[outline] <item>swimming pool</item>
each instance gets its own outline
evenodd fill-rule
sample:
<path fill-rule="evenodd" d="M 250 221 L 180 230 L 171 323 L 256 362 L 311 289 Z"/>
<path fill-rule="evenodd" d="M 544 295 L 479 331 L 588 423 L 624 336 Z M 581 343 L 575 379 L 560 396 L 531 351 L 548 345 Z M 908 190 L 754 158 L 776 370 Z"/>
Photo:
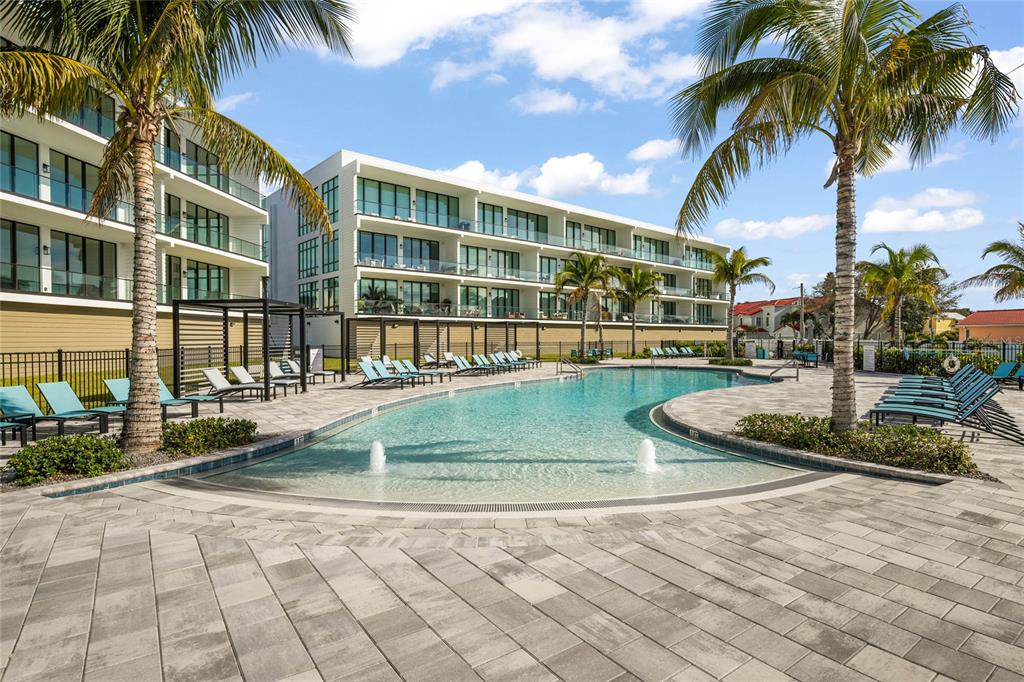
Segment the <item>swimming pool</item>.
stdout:
<path fill-rule="evenodd" d="M 669 434 L 652 423 L 648 414 L 653 407 L 680 394 L 752 383 L 756 381 L 726 372 L 644 368 L 589 370 L 581 381 L 527 383 L 468 392 L 389 411 L 356 424 L 321 441 L 286 454 L 210 476 L 208 482 L 252 490 L 348 500 L 433 503 L 534 502 L 597 500 L 648 497 L 726 488 L 783 479 L 801 472 L 716 450 Z M 658 469 L 655 473 L 638 473 L 635 468 L 636 454 L 643 438 L 654 440 Z M 388 461 L 382 474 L 369 472 L 369 452 L 374 439 L 383 443 Z"/>

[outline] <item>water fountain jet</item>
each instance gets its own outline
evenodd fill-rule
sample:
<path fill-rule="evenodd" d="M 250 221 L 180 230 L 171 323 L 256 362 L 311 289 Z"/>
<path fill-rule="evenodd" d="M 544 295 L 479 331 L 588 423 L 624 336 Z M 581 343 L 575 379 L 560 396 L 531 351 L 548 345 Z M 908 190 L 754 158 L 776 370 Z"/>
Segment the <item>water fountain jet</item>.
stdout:
<path fill-rule="evenodd" d="M 386 461 L 385 449 L 381 441 L 375 440 L 371 443 L 370 454 L 369 469 L 371 473 L 379 474 L 384 472 Z"/>
<path fill-rule="evenodd" d="M 647 474 L 658 472 L 658 467 L 656 459 L 655 447 L 653 441 L 649 438 L 644 438 L 641 442 L 637 452 L 635 467 L 637 472 Z"/>

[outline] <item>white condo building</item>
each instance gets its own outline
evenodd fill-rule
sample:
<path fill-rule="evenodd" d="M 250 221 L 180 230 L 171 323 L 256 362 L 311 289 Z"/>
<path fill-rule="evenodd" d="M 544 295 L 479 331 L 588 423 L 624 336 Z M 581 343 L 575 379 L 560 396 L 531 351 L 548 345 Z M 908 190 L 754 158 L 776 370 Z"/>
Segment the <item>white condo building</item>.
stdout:
<path fill-rule="evenodd" d="M 729 248 L 705 238 L 678 239 L 670 229 L 535 196 L 486 186 L 432 171 L 345 150 L 322 161 L 305 174 L 323 195 L 335 230 L 332 240 L 299 221 L 298 213 L 280 190 L 267 198 L 270 227 L 267 246 L 272 267 L 270 293 L 274 299 L 297 300 L 308 307 L 344 312 L 349 318 L 400 318 L 448 322 L 542 324 L 547 336 L 578 338 L 580 305 L 569 305 L 566 294 L 556 292 L 553 278 L 575 251 L 603 254 L 611 264 L 626 268 L 636 263 L 662 274 L 661 296 L 633 312 L 617 301 L 604 298 L 605 337 L 624 339 L 634 315 L 650 338 L 723 339 L 727 304 L 725 292 L 711 282 L 709 251 L 727 252 Z"/>
<path fill-rule="evenodd" d="M 129 345 L 133 249 L 133 206 L 125 200 L 104 219 L 87 218 L 104 146 L 113 129 L 119 106 L 113 99 L 95 94 L 64 118 L 27 116 L 0 120 L 0 343 L 5 351 L 65 349 L 123 349 Z M 188 129 L 164 130 L 155 150 L 155 189 L 157 220 L 158 328 L 160 346 L 170 346 L 169 305 L 174 299 L 260 297 L 264 277 L 269 274 L 262 241 L 267 217 L 256 179 L 227 168 L 202 145 L 202 140 Z"/>

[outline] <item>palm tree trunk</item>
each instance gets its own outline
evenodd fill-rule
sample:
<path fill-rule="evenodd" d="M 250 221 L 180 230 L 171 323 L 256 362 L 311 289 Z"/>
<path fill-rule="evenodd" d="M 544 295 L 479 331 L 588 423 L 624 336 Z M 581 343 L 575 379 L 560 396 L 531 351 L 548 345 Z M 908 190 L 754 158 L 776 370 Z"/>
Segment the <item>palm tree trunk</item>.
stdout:
<path fill-rule="evenodd" d="M 636 320 L 638 304 L 634 304 L 631 316 L 631 355 L 636 357 Z"/>
<path fill-rule="evenodd" d="M 895 303 L 894 316 L 894 335 L 897 346 L 902 346 L 903 341 L 902 316 L 902 308 L 903 300 L 902 296 L 897 296 Z"/>
<path fill-rule="evenodd" d="M 855 278 L 854 271 L 856 247 L 855 182 L 854 160 L 855 146 L 851 142 L 837 145 L 839 158 L 837 200 L 836 251 L 836 292 L 835 305 L 836 327 L 834 346 L 832 411 L 832 427 L 834 431 L 842 432 L 854 429 L 857 421 L 857 415 L 854 373 Z"/>
<path fill-rule="evenodd" d="M 734 311 L 736 291 L 736 287 L 730 287 L 730 303 L 727 312 L 727 357 L 730 361 L 734 359 Z"/>
<path fill-rule="evenodd" d="M 584 305 L 582 311 L 579 358 L 581 361 L 585 356 L 587 325 L 587 306 Z"/>
<path fill-rule="evenodd" d="M 128 456 L 155 452 L 161 445 L 161 417 L 158 396 L 156 257 L 155 214 L 153 175 L 153 149 L 150 141 L 137 138 L 132 144 L 133 164 L 135 234 L 134 239 L 132 328 L 132 351 L 129 369 L 130 387 L 127 409 L 124 420 L 122 447 Z"/>
<path fill-rule="evenodd" d="M 603 357 L 604 350 L 603 327 L 603 315 L 602 298 L 600 294 L 595 294 L 595 300 L 597 319 L 598 343 L 601 357 Z"/>

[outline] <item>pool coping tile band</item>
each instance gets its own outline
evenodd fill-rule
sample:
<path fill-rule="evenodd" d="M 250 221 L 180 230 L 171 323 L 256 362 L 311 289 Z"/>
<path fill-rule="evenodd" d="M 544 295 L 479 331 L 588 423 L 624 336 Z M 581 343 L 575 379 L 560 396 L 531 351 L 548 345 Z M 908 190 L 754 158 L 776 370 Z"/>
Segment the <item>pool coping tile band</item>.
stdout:
<path fill-rule="evenodd" d="M 539 383 L 559 382 L 582 379 L 582 375 L 566 374 L 561 376 L 511 380 L 497 384 L 467 386 L 394 400 L 353 412 L 300 435 L 278 437 L 208 455 L 88 479 L 34 488 L 32 492 L 55 498 L 101 491 L 149 481 L 161 481 L 207 473 L 215 469 L 248 462 L 302 446 L 346 425 L 395 409 L 428 400 L 437 400 L 468 392 Z M 952 477 L 834 458 L 762 443 L 731 435 L 714 433 L 674 419 L 663 412 L 660 405 L 650 415 L 656 425 L 678 436 L 723 449 L 739 456 L 751 456 L 783 465 L 805 467 L 826 474 L 848 473 L 872 475 L 934 485 L 957 480 Z M 760 382 L 783 380 L 747 373 L 742 368 L 653 366 L 658 370 L 727 372 Z M 678 497 L 705 495 L 702 499 L 733 496 L 738 487 L 682 494 Z M 563 507 L 567 509 L 608 508 L 614 500 L 594 500 L 571 503 L 521 503 L 526 504 L 596 504 L 592 507 Z M 620 506 L 664 504 L 671 501 L 655 497 L 631 499 Z M 647 369 L 633 366 L 588 366 L 583 371 Z M 351 500 L 348 504 L 376 504 L 375 509 L 396 509 L 387 506 L 399 503 Z M 776 489 L 792 484 L 794 476 L 773 482 Z M 437 511 L 453 505 L 432 503 Z M 254 495 L 258 492 L 249 489 L 233 488 Z M 314 498 L 318 500 L 331 500 L 336 498 Z M 427 503 L 404 503 L 418 505 Z"/>

